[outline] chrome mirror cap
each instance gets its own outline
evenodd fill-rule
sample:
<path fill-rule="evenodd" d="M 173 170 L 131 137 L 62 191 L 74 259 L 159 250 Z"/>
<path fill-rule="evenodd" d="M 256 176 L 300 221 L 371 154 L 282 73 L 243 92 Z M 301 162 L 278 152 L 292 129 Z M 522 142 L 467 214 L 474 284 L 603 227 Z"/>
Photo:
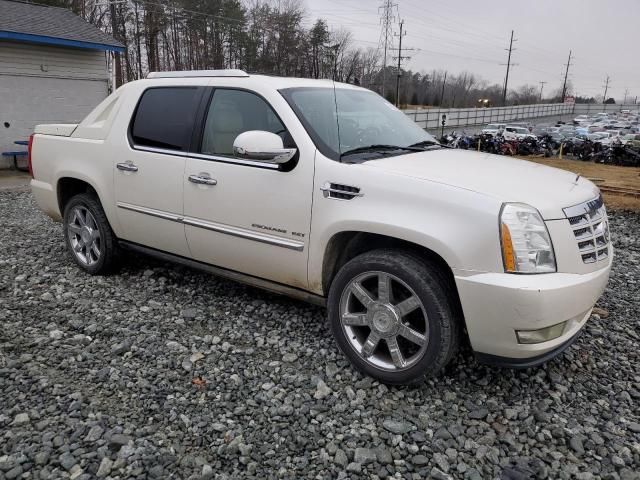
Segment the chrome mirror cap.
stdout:
<path fill-rule="evenodd" d="M 282 138 L 272 132 L 254 130 L 245 132 L 237 136 L 233 144 L 233 149 L 234 155 L 238 158 L 276 164 L 282 164 L 287 162 L 293 158 L 297 152 L 297 148 L 284 148 Z"/>

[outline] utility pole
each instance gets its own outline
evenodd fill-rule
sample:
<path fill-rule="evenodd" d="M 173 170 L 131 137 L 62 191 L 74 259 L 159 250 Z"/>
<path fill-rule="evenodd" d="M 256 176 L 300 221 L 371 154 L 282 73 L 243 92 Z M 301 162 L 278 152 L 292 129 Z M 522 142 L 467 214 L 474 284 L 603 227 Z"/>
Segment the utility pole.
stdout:
<path fill-rule="evenodd" d="M 542 101 L 543 95 L 543 89 L 545 84 L 549 82 L 543 81 L 541 81 L 539 82 L 541 86 L 540 91 L 540 101 Z"/>
<path fill-rule="evenodd" d="M 118 21 L 116 11 L 116 3 L 112 0 L 109 3 L 110 16 L 112 27 L 112 32 L 113 36 L 116 40 L 120 41 L 121 37 L 120 34 L 120 30 L 118 26 Z M 123 75 L 122 70 L 122 65 L 120 59 L 120 52 L 114 52 L 115 76 L 115 80 L 114 91 L 120 86 L 124 83 Z M 123 44 L 126 42 L 122 42 Z"/>
<path fill-rule="evenodd" d="M 440 104 L 439 106 L 442 107 L 444 96 L 446 81 L 447 75 L 447 71 L 445 71 L 444 78 L 443 80 L 441 93 Z"/>
<path fill-rule="evenodd" d="M 561 103 L 564 103 L 564 100 L 566 95 L 566 91 L 568 75 L 569 68 L 571 64 L 570 62 L 571 60 L 572 51 L 570 50 L 565 72 L 562 94 Z"/>
<path fill-rule="evenodd" d="M 605 103 L 606 99 L 606 97 L 610 80 L 610 78 L 607 74 L 606 81 L 604 88 L 605 88 L 603 96 L 603 104 Z"/>
<path fill-rule="evenodd" d="M 386 91 L 386 72 L 388 51 L 391 46 L 392 32 L 392 25 L 395 18 L 392 10 L 398 6 L 390 0 L 383 0 L 383 4 L 379 7 L 379 11 L 381 11 L 381 21 L 382 27 L 381 38 L 381 42 L 383 45 L 383 62 L 382 69 L 383 73 L 382 88 L 382 96 L 385 97 Z"/>
<path fill-rule="evenodd" d="M 507 69 L 506 70 L 506 74 L 504 84 L 502 99 L 502 105 L 505 106 L 506 104 L 506 99 L 508 84 L 509 72 L 511 64 L 511 57 L 513 49 L 514 36 L 514 32 L 512 29 L 511 34 L 510 43 L 508 51 L 508 60 L 506 65 Z"/>
<path fill-rule="evenodd" d="M 406 31 L 403 30 L 404 20 L 402 20 L 399 25 L 400 27 L 400 31 L 398 35 L 399 39 L 398 55 L 397 58 L 398 62 L 397 67 L 396 90 L 396 107 L 399 107 L 400 103 L 399 90 L 400 92 L 400 79 L 402 75 L 401 72 L 401 61 L 411 58 L 407 56 L 402 56 L 402 38 L 406 35 Z"/>

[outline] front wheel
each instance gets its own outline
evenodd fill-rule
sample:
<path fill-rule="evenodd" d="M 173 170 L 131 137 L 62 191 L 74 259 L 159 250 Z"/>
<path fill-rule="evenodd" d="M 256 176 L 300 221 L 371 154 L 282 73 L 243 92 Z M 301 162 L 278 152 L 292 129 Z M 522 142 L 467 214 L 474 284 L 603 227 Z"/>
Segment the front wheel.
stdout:
<path fill-rule="evenodd" d="M 454 290 L 436 265 L 411 254 L 392 250 L 377 250 L 360 255 L 343 266 L 332 283 L 328 300 L 329 321 L 338 345 L 357 369 L 385 383 L 394 384 L 408 384 L 420 382 L 440 372 L 458 351 L 461 320 L 457 312 Z"/>
<path fill-rule="evenodd" d="M 67 249 L 75 263 L 85 271 L 93 275 L 98 275 L 108 273 L 115 267 L 119 254 L 117 239 L 110 226 L 100 203 L 96 196 L 89 193 L 74 195 L 66 204 L 64 210 L 63 228 Z"/>

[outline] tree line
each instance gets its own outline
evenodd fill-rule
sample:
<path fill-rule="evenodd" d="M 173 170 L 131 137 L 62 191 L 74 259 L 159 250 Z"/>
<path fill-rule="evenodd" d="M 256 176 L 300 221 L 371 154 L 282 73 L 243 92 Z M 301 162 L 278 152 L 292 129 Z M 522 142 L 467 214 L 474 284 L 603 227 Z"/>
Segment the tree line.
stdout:
<path fill-rule="evenodd" d="M 427 105 L 451 107 L 494 106 L 501 104 L 503 86 L 490 83 L 469 72 L 453 74 L 442 69 L 418 72 L 388 66 L 383 70 L 380 48 L 359 48 L 348 30 L 331 26 L 321 18 L 305 27 L 306 12 L 299 0 L 103 0 L 37 0 L 37 2 L 70 9 L 126 46 L 124 53 L 114 55 L 113 64 L 116 85 L 143 78 L 151 71 L 214 69 L 242 69 L 248 72 L 308 78 L 333 78 L 337 81 L 358 84 L 382 94 L 391 102 L 396 102 L 395 82 L 399 77 L 400 87 L 399 103 L 403 105 Z M 508 104 L 527 104 L 543 102 L 536 87 L 525 85 L 509 91 Z M 559 90 L 543 101 L 559 101 Z"/>

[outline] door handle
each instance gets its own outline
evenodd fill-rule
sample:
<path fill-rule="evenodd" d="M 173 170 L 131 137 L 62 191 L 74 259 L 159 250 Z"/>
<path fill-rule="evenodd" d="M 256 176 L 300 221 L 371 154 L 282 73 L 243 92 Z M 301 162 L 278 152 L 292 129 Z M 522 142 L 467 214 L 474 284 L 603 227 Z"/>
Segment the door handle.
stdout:
<path fill-rule="evenodd" d="M 217 185 L 217 180 L 214 179 L 207 176 L 199 175 L 189 175 L 188 180 L 193 183 L 196 184 L 206 185 L 213 186 Z"/>
<path fill-rule="evenodd" d="M 130 162 L 125 162 L 121 163 L 117 163 L 116 165 L 117 169 L 121 170 L 122 171 L 133 172 L 137 172 L 138 171 L 138 167 L 132 163 Z"/>

